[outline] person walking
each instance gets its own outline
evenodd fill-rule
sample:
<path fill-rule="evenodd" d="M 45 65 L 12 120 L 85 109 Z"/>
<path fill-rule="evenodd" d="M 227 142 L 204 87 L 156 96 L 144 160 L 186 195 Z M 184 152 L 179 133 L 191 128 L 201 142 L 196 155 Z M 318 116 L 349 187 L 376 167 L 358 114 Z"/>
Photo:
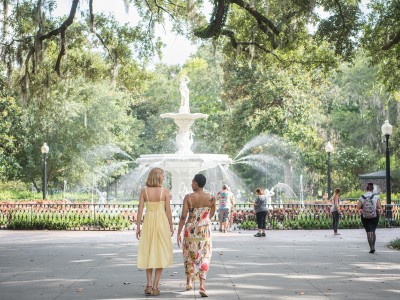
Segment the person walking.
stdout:
<path fill-rule="evenodd" d="M 357 204 L 357 208 L 361 213 L 361 221 L 365 229 L 370 249 L 369 253 L 374 253 L 375 251 L 376 234 L 375 233 L 379 220 L 379 214 L 382 208 L 379 200 L 379 196 L 373 193 L 374 188 L 373 183 L 369 182 L 366 187 L 366 191 L 358 200 Z"/>
<path fill-rule="evenodd" d="M 341 235 L 337 232 L 338 230 L 339 222 L 340 214 L 339 216 L 340 204 L 340 195 L 341 191 L 340 188 L 336 188 L 334 191 L 334 193 L 331 199 L 332 204 L 331 208 L 332 220 L 333 221 L 332 226 L 334 231 L 334 235 Z"/>
<path fill-rule="evenodd" d="M 265 232 L 266 226 L 266 219 L 267 211 L 266 200 L 267 200 L 262 189 L 258 188 L 256 190 L 256 194 L 257 196 L 254 201 L 254 210 L 255 210 L 258 229 L 258 233 L 253 236 L 257 237 L 264 237 L 266 236 Z"/>
<path fill-rule="evenodd" d="M 230 219 L 231 209 L 234 205 L 234 196 L 232 192 L 230 192 L 228 186 L 224 184 L 221 191 L 217 193 L 217 200 L 219 203 L 218 211 L 219 227 L 219 231 L 222 232 L 226 233 L 227 231 L 228 224 Z"/>
<path fill-rule="evenodd" d="M 228 231 L 230 232 L 234 230 L 234 226 L 233 226 L 235 215 L 235 204 L 236 200 L 235 197 L 232 197 L 232 202 L 230 210 L 230 215 L 229 220 Z"/>
<path fill-rule="evenodd" d="M 150 170 L 145 187 L 140 193 L 139 206 L 137 217 L 137 225 L 136 236 L 139 241 L 137 259 L 137 267 L 140 269 L 146 269 L 147 284 L 144 292 L 147 295 L 159 296 L 160 292 L 158 286 L 164 267 L 172 265 L 172 260 L 173 250 L 171 238 L 174 232 L 172 220 L 172 215 L 170 205 L 170 194 L 168 190 L 162 186 L 164 179 L 164 171 L 159 168 L 154 168 Z M 146 207 L 146 214 L 141 229 L 141 223 L 144 207 Z M 153 269 L 155 269 L 154 279 L 152 278 Z"/>
<path fill-rule="evenodd" d="M 210 264 L 212 253 L 211 228 L 211 219 L 214 215 L 215 211 L 215 198 L 210 194 L 203 191 L 207 179 L 201 174 L 196 174 L 192 182 L 193 193 L 184 196 L 182 212 L 178 228 L 177 239 L 178 248 L 182 243 L 184 265 L 186 277 L 186 290 L 191 290 L 193 280 L 200 279 L 200 287 L 199 292 L 202 297 L 208 297 L 206 290 L 205 283 Z M 183 242 L 181 234 L 184 227 Z"/>

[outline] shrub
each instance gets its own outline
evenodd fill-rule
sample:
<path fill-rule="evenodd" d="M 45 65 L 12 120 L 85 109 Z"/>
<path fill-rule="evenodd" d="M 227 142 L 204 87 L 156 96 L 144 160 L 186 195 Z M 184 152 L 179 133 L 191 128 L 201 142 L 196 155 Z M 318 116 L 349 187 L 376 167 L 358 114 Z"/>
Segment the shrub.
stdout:
<path fill-rule="evenodd" d="M 388 247 L 392 249 L 400 250 L 400 238 L 397 238 L 395 239 L 390 242 L 389 241 Z"/>

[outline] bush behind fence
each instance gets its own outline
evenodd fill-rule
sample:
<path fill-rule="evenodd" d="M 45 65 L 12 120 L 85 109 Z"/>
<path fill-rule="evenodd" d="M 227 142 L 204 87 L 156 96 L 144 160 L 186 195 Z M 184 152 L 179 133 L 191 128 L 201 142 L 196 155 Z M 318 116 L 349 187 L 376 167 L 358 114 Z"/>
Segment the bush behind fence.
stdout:
<path fill-rule="evenodd" d="M 87 203 L 75 204 L 39 204 L 7 203 L 0 205 L 0 228 L 5 229 L 32 230 L 34 229 L 61 230 L 135 230 L 138 205 L 126 204 L 91 204 Z M 332 224 L 329 204 L 282 204 L 280 205 L 269 205 L 266 224 L 268 229 L 330 229 Z M 234 230 L 256 229 L 257 225 L 254 211 L 252 206 L 247 204 L 236 204 L 233 213 L 233 224 Z M 354 204 L 346 204 L 341 206 L 341 216 L 339 229 L 362 228 L 359 212 Z M 391 227 L 400 227 L 399 204 L 394 204 L 392 208 L 392 216 Z M 182 206 L 181 204 L 172 204 L 171 207 L 174 225 L 176 230 L 178 224 Z M 379 226 L 384 227 L 388 226 L 385 217 L 382 211 Z M 218 230 L 217 213 L 212 220 L 212 230 Z"/>

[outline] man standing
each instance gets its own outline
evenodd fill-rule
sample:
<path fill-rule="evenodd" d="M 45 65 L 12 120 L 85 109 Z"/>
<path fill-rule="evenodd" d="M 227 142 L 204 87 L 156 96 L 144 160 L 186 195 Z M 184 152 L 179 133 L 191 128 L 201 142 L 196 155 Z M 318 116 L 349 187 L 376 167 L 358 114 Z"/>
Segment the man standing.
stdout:
<path fill-rule="evenodd" d="M 224 184 L 221 191 L 217 193 L 217 201 L 219 202 L 218 215 L 219 220 L 220 224 L 219 227 L 219 231 L 222 232 L 226 233 L 227 231 L 228 223 L 230 219 L 231 208 L 233 208 L 234 204 L 234 197 L 233 193 L 229 191 L 228 186 Z"/>

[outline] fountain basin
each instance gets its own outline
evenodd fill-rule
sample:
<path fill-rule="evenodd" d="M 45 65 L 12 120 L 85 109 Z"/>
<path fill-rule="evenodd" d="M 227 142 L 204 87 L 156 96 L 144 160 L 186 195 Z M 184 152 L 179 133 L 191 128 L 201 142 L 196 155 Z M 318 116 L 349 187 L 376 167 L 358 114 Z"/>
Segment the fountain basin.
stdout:
<path fill-rule="evenodd" d="M 195 174 L 207 170 L 217 167 L 226 167 L 232 163 L 232 159 L 227 155 L 221 154 L 188 154 L 173 153 L 169 154 L 153 154 L 141 155 L 136 161 L 140 166 L 159 167 L 171 174 L 171 194 L 173 203 L 177 203 L 181 202 L 185 194 L 192 192 L 191 186 L 191 182 Z"/>

